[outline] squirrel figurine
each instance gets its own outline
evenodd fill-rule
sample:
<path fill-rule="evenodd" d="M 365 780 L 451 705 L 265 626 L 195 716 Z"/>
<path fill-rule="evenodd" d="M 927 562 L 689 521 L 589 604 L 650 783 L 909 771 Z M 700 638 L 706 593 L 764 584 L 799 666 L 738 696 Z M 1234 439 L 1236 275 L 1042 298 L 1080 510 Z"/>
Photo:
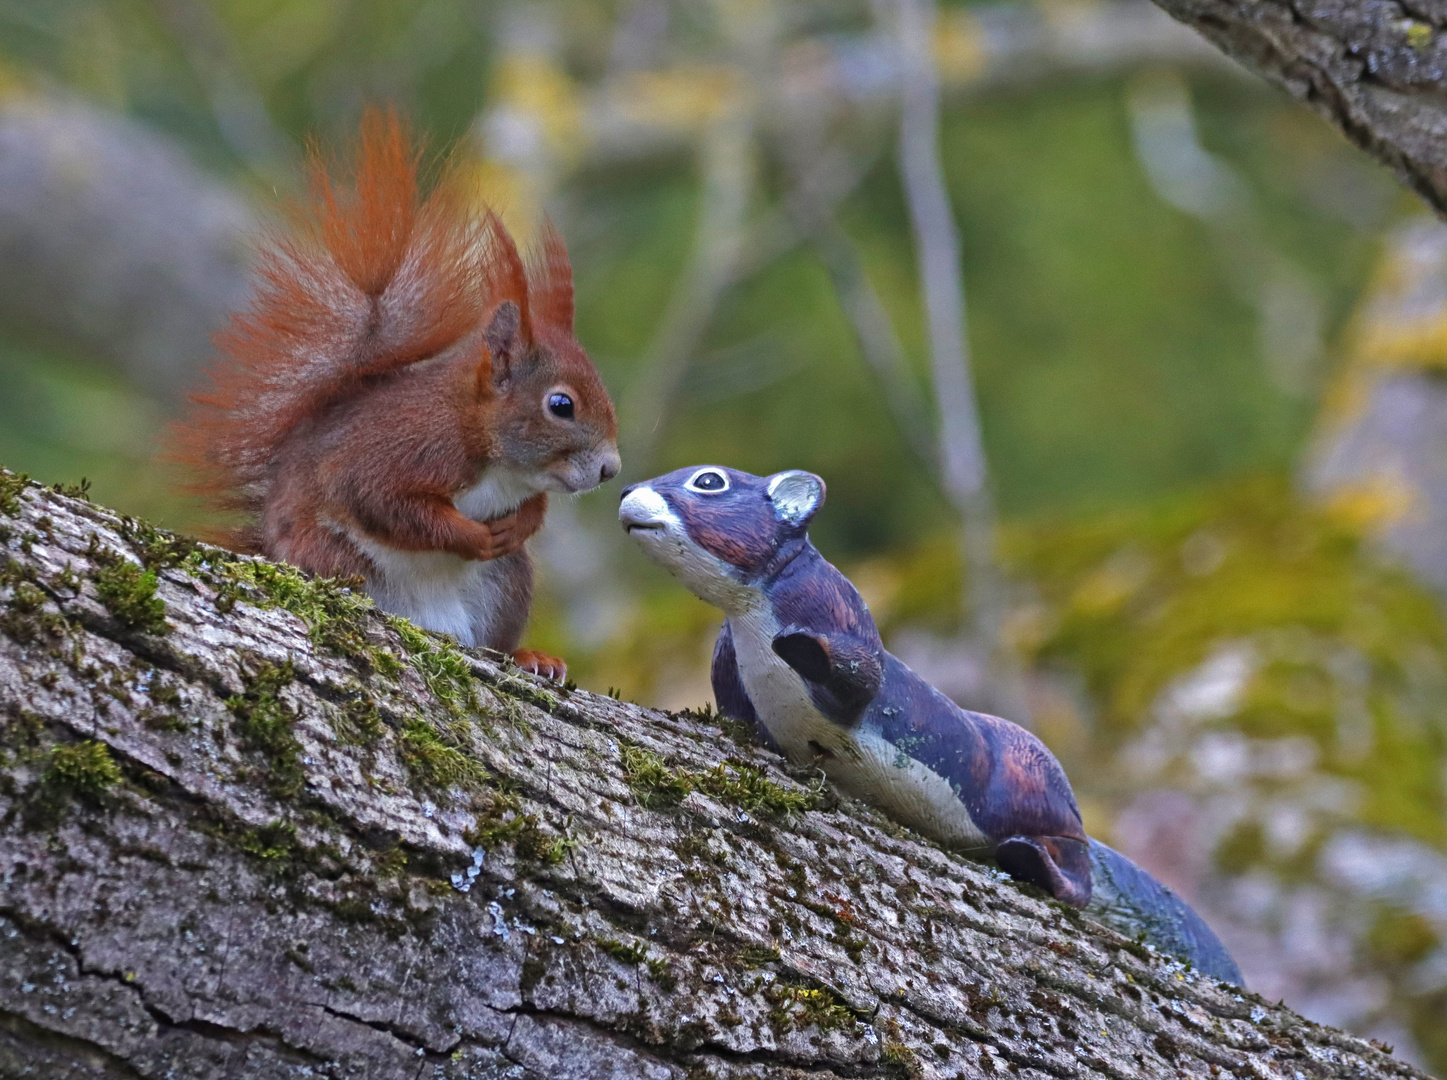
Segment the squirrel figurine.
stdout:
<path fill-rule="evenodd" d="M 1208 975 L 1240 986 L 1242 977 L 1232 957 L 1198 914 L 1165 886 L 1120 854 L 1086 835 L 1069 781 L 1058 761 L 1037 737 L 1007 720 L 961 709 L 884 649 L 874 621 L 854 586 L 815 549 L 806 528 L 824 501 L 826 485 L 814 474 L 790 470 L 765 478 L 714 465 L 679 470 L 623 490 L 619 521 L 649 557 L 726 615 L 714 652 L 711 680 L 720 712 L 749 724 L 762 741 L 797 763 L 818 765 L 839 788 L 947 847 L 994 861 L 1011 876 L 1040 887 L 1058 899 L 1188 962 Z"/>
<path fill-rule="evenodd" d="M 583 493 L 614 477 L 620 469 L 614 408 L 595 368 L 573 335 L 573 286 L 566 248 L 550 224 L 526 263 L 495 213 L 477 210 L 455 162 L 425 198 L 419 190 L 420 151 L 395 113 L 371 109 L 363 116 L 352 190 L 338 188 L 318 153 L 312 153 L 310 199 L 290 215 L 292 229 L 262 246 L 253 301 L 216 338 L 221 361 L 210 371 L 211 389 L 193 396 L 193 413 L 173 431 L 171 457 L 198 470 L 201 489 L 222 508 L 246 513 L 251 523 L 225 538 L 233 548 L 285 561 L 317 576 L 359 576 L 376 605 L 463 643 L 510 653 L 524 669 L 561 680 L 563 661 L 518 646 L 530 608 L 534 570 L 523 543 L 543 524 L 548 492 Z"/>

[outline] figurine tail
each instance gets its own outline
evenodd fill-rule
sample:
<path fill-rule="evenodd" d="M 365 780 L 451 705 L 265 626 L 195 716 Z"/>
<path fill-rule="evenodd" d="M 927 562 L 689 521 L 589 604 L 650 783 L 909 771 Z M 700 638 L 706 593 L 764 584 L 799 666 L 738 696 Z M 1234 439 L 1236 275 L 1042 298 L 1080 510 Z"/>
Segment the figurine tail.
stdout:
<path fill-rule="evenodd" d="M 1245 986 L 1238 965 L 1213 931 L 1198 914 L 1175 893 L 1118 852 L 1092 839 L 1089 843 L 1093 890 L 1086 912 L 1127 937 L 1142 937 L 1148 945 L 1191 964 L 1194 969 L 1223 982 Z"/>

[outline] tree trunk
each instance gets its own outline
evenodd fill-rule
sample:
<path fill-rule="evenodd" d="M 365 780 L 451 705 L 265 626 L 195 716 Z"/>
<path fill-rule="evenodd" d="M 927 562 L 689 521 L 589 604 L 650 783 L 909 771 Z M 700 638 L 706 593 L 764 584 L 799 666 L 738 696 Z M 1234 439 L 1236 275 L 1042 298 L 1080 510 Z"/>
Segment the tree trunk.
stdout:
<path fill-rule="evenodd" d="M 1447 56 L 1447 7 L 1438 0 L 1376 0 L 1325 0 L 1312 4 L 1278 0 L 1156 0 L 1160 7 L 1197 30 L 1235 60 L 1313 106 L 1357 144 L 1391 168 L 1403 183 L 1419 193 L 1440 214 L 1447 213 L 1447 96 L 1443 95 Z"/>
<path fill-rule="evenodd" d="M 829 792 L 706 714 L 668 715 L 577 690 L 551 688 L 380 614 L 344 588 L 190 543 L 0 472 L 0 734 L 0 1075 L 67 1078 L 172 1077 L 560 1078 L 976 1076 L 1007 1071 L 1055 1076 L 1421 1077 L 1386 1051 L 1200 977 L 988 870 L 931 846 Z"/>

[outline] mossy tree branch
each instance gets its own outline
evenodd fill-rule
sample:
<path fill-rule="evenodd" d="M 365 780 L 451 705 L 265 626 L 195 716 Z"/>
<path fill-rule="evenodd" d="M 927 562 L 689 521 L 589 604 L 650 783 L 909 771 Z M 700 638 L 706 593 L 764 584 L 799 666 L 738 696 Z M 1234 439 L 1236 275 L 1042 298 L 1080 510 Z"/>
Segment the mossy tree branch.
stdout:
<path fill-rule="evenodd" d="M 342 585 L 308 582 L 284 569 L 172 538 L 68 496 L 0 476 L 0 1074 L 66 1078 L 157 1077 L 582 1078 L 1048 1076 L 1420 1077 L 1383 1050 L 1207 980 L 977 866 L 925 844 L 798 774 L 705 714 L 667 715 L 580 691 L 554 689 L 381 616 Z"/>
<path fill-rule="evenodd" d="M 1391 170 L 1441 215 L 1447 214 L 1447 46 L 1447 7 L 1432 0 L 1325 0 L 1309 3 L 1298 0 L 1156 0 L 1157 4 L 1179 20 L 1191 26 L 1232 58 L 1306 102 Z"/>

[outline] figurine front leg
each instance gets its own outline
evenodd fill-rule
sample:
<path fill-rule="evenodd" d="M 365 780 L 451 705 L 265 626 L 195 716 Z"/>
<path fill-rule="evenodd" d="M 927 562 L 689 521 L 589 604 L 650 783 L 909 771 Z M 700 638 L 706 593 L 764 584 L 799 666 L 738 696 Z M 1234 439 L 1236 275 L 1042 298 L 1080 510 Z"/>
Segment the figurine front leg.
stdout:
<path fill-rule="evenodd" d="M 772 640 L 772 650 L 805 681 L 815 705 L 823 715 L 836 723 L 846 726 L 853 726 L 879 691 L 884 676 L 881 652 L 876 643 L 850 634 L 820 634 L 788 626 Z"/>

